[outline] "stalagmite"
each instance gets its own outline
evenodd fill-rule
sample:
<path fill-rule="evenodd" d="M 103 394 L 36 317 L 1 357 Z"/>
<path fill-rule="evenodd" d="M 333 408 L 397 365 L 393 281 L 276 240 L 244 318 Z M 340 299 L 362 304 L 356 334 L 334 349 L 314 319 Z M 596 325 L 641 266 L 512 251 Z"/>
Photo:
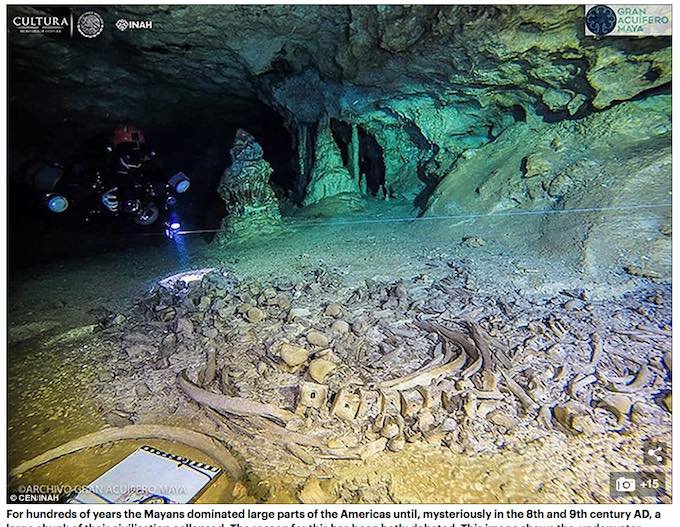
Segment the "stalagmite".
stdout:
<path fill-rule="evenodd" d="M 359 185 L 344 166 L 340 150 L 334 139 L 328 118 L 319 124 L 315 146 L 314 164 L 312 170 L 311 178 L 304 201 L 304 205 L 310 205 L 330 197 L 345 193 L 359 193 Z"/>
<path fill-rule="evenodd" d="M 218 192 L 225 203 L 227 215 L 223 221 L 222 230 L 230 235 L 235 234 L 243 235 L 250 234 L 257 235 L 267 230 L 279 227 L 281 218 L 278 201 L 269 183 L 273 170 L 269 163 L 264 159 L 262 147 L 250 134 L 242 129 L 238 129 L 230 152 L 231 164 L 225 171 L 218 187 Z"/>

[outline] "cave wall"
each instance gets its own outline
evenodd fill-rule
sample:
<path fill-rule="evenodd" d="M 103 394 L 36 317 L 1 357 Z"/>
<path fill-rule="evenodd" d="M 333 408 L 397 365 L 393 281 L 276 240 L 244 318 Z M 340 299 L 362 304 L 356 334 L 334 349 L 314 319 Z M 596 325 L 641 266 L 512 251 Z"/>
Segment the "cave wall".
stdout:
<path fill-rule="evenodd" d="M 591 274 L 627 269 L 636 274 L 657 278 L 671 277 L 671 241 L 670 209 L 672 180 L 672 132 L 670 95 L 656 95 L 615 105 L 607 110 L 593 113 L 581 119 L 548 123 L 534 116 L 505 130 L 494 142 L 464 152 L 430 197 L 426 207 L 425 216 L 440 216 L 463 217 L 468 214 L 507 214 L 506 228 L 511 231 L 513 223 L 522 222 L 528 213 L 542 219 L 539 248 L 541 255 L 559 263 L 568 254 L 578 255 L 580 267 Z"/>
<path fill-rule="evenodd" d="M 426 213 L 455 208 L 474 210 L 530 205 L 526 198 L 546 201 L 541 193 L 517 175 L 506 174 L 496 149 L 512 142 L 530 146 L 550 123 L 564 123 L 567 128 L 633 99 L 643 98 L 669 89 L 671 77 L 670 38 L 587 38 L 583 36 L 583 6 L 273 6 L 98 6 L 109 28 L 119 18 L 153 19 L 154 31 L 121 32 L 107 29 L 98 39 L 78 40 L 10 32 L 10 118 L 28 123 L 25 131 L 13 130 L 14 141 L 33 132 L 32 121 L 61 123 L 66 117 L 86 131 L 130 118 L 144 126 L 161 126 L 179 119 L 229 119 L 247 114 L 254 103 L 265 104 L 281 115 L 293 138 L 302 127 L 315 127 L 330 116 L 362 128 L 376 138 L 384 153 L 386 186 L 391 194 L 421 201 Z M 506 188 L 474 200 L 469 192 L 504 177 Z M 40 14 L 58 8 L 9 6 L 9 14 Z M 474 170 L 474 156 L 488 157 L 499 167 Z M 307 183 L 311 174 L 299 174 Z"/>

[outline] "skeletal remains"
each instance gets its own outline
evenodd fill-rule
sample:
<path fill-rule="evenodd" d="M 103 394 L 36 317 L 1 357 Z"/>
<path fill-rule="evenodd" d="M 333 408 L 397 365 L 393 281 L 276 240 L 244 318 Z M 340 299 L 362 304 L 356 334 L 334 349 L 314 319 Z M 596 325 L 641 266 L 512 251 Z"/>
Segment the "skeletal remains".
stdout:
<path fill-rule="evenodd" d="M 616 304 L 606 302 L 581 309 L 550 298 L 527 299 L 513 292 L 500 296 L 471 289 L 465 271 L 455 266 L 437 280 L 422 275 L 407 281 L 386 284 L 370 281 L 359 287 L 346 284 L 341 274 L 320 268 L 298 284 L 279 282 L 265 285 L 238 281 L 225 270 L 208 270 L 164 280 L 122 326 L 107 326 L 100 337 L 121 351 L 112 368 L 115 380 L 101 383 L 95 388 L 105 414 L 118 416 L 113 423 L 123 428 L 104 429 L 98 439 L 58 448 L 13 470 L 15 476 L 56 456 L 106 441 L 138 436 L 161 412 L 189 421 L 198 435 L 189 437 L 207 454 L 234 474 L 238 472 L 230 458 L 203 443 L 218 436 L 253 464 L 286 455 L 311 468 L 328 459 L 364 459 L 384 450 L 399 451 L 409 442 L 420 441 L 473 451 L 494 449 L 498 437 L 520 427 L 573 435 L 622 430 L 641 403 L 659 420 L 670 411 L 670 394 L 657 403 L 658 396 L 670 391 L 670 322 L 670 308 L 657 300 L 670 292 L 658 287 L 649 309 L 616 317 Z M 634 307 L 645 301 L 640 293 L 623 300 Z M 144 389 L 131 389 L 143 381 Z"/>

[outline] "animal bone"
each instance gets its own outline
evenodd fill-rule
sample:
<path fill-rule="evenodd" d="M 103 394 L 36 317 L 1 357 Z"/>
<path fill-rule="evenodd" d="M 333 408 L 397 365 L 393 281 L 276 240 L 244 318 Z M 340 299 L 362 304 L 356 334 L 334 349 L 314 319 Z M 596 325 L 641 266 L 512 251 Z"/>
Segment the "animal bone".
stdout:
<path fill-rule="evenodd" d="M 667 371 L 672 372 L 672 352 L 668 352 L 664 353 L 663 360 L 665 367 L 669 370 Z"/>
<path fill-rule="evenodd" d="M 398 436 L 388 440 L 387 447 L 390 451 L 394 452 L 398 452 L 402 450 L 405 446 L 406 441 L 403 437 Z"/>
<path fill-rule="evenodd" d="M 352 393 L 345 389 L 341 389 L 336 395 L 331 408 L 331 414 L 347 421 L 352 421 L 356 418 L 361 402 L 360 396 Z"/>
<path fill-rule="evenodd" d="M 483 418 L 487 416 L 491 412 L 496 409 L 498 405 L 498 401 L 488 400 L 484 400 L 478 403 L 477 412 L 478 417 Z"/>
<path fill-rule="evenodd" d="M 14 478 L 34 468 L 69 454 L 85 449 L 123 440 L 148 439 L 159 439 L 179 442 L 203 452 L 226 470 L 233 479 L 240 479 L 242 472 L 240 464 L 219 442 L 208 435 L 184 428 L 159 425 L 131 425 L 120 428 L 108 428 L 86 435 L 47 451 L 42 454 L 22 463 L 10 471 L 9 476 Z"/>
<path fill-rule="evenodd" d="M 501 373 L 506 383 L 508 389 L 519 401 L 523 408 L 527 411 L 534 411 L 539 408 L 538 404 L 530 397 L 524 389 L 505 372 L 501 370 Z"/>
<path fill-rule="evenodd" d="M 553 333 L 557 338 L 558 340 L 562 340 L 567 330 L 555 319 L 552 318 L 552 317 L 547 319 L 546 324 Z"/>
<path fill-rule="evenodd" d="M 244 398 L 236 397 L 230 397 L 206 391 L 201 388 L 190 381 L 187 376 L 185 370 L 178 375 L 178 384 L 188 397 L 198 403 L 212 408 L 216 410 L 239 416 L 257 416 L 267 418 L 278 423 L 285 423 L 292 419 L 295 415 L 293 413 L 268 404 L 249 400 Z"/>
<path fill-rule="evenodd" d="M 644 324 L 639 324 L 637 327 L 639 330 L 659 336 L 666 337 L 672 337 L 672 332 Z"/>
<path fill-rule="evenodd" d="M 387 391 L 387 392 L 380 390 L 379 393 L 379 414 L 394 414 L 400 412 L 400 398 L 398 392 L 394 391 Z"/>
<path fill-rule="evenodd" d="M 266 435 L 270 434 L 287 442 L 292 442 L 304 446 L 309 446 L 318 448 L 322 448 L 328 439 L 327 435 L 317 434 L 319 435 L 306 434 L 289 430 L 264 418 L 256 417 L 246 417 L 245 419 L 253 423 L 260 428 L 264 430 Z"/>
<path fill-rule="evenodd" d="M 465 413 L 468 418 L 474 418 L 477 413 L 477 399 L 474 393 L 471 392 L 466 395 L 465 402 L 463 406 Z"/>
<path fill-rule="evenodd" d="M 609 390 L 622 393 L 630 393 L 638 391 L 647 386 L 653 380 L 653 375 L 647 366 L 643 364 L 633 380 L 630 384 L 624 384 L 610 383 L 607 387 Z"/>
<path fill-rule="evenodd" d="M 499 426 L 504 428 L 508 431 L 514 429 L 517 425 L 517 421 L 513 418 L 502 412 L 495 410 L 488 415 L 487 420 Z"/>
<path fill-rule="evenodd" d="M 541 423 L 545 428 L 550 429 L 553 427 L 553 419 L 551 410 L 548 405 L 542 405 L 539 411 L 538 418 L 539 423 Z"/>
<path fill-rule="evenodd" d="M 580 391 L 587 386 L 596 382 L 597 382 L 597 377 L 594 375 L 588 375 L 580 374 L 575 376 L 569 384 L 567 390 L 568 393 L 571 397 L 575 397 L 578 393 Z"/>
<path fill-rule="evenodd" d="M 420 386 L 415 388 L 419 392 L 423 399 L 423 409 L 430 409 L 433 403 L 433 399 L 431 391 L 429 387 Z"/>
<path fill-rule="evenodd" d="M 476 324 L 472 322 L 468 322 L 467 325 L 473 340 L 482 358 L 484 369 L 495 369 L 497 365 L 495 360 L 492 356 L 486 339 L 482 336 L 480 327 Z"/>
<path fill-rule="evenodd" d="M 504 400 L 506 397 L 497 389 L 494 391 L 472 390 L 472 391 L 479 400 L 487 400 L 494 401 Z"/>
<path fill-rule="evenodd" d="M 596 332 L 591 335 L 592 354 L 589 366 L 595 369 L 601 357 L 603 349 L 600 334 Z"/>
<path fill-rule="evenodd" d="M 328 386 L 309 382 L 303 382 L 300 386 L 298 398 L 298 406 L 295 413 L 298 413 L 307 408 L 313 408 L 320 409 L 324 407 L 326 402 L 328 391 Z"/>
<path fill-rule="evenodd" d="M 211 384 L 215 380 L 217 369 L 216 349 L 211 345 L 207 350 L 207 361 L 205 367 L 201 371 L 199 375 L 199 384 L 205 387 Z"/>
<path fill-rule="evenodd" d="M 294 443 L 286 443 L 286 448 L 291 454 L 299 459 L 308 465 L 316 465 L 315 458 L 305 450 Z"/>
<path fill-rule="evenodd" d="M 416 390 L 408 390 L 404 391 L 400 391 L 400 397 L 401 415 L 406 418 L 415 416 L 420 412 L 424 405 L 424 397 Z"/>
<path fill-rule="evenodd" d="M 570 369 L 568 365 L 566 364 L 565 364 L 558 367 L 555 375 L 552 380 L 559 381 L 563 379 L 564 379 L 567 375 Z"/>
<path fill-rule="evenodd" d="M 303 364 L 307 359 L 310 353 L 305 348 L 284 342 L 279 346 L 279 354 L 284 363 L 293 368 Z"/>
<path fill-rule="evenodd" d="M 388 440 L 385 438 L 380 438 L 358 447 L 329 449 L 323 449 L 321 455 L 318 457 L 325 459 L 346 459 L 365 460 L 380 452 L 385 450 Z"/>
<path fill-rule="evenodd" d="M 632 402 L 627 396 L 620 394 L 611 394 L 613 395 L 608 395 L 598 402 L 597 406 L 611 412 L 617 418 L 617 425 L 621 426 L 630 414 Z"/>
<path fill-rule="evenodd" d="M 432 412 L 429 408 L 424 408 L 418 416 L 416 425 L 418 430 L 422 433 L 426 433 L 430 431 L 434 428 L 435 422 L 435 418 Z"/>
<path fill-rule="evenodd" d="M 379 383 L 378 388 L 382 390 L 388 389 L 405 390 L 419 386 L 428 386 L 433 380 L 460 370 L 464 366 L 466 359 L 465 352 L 461 352 L 455 359 L 440 366 L 433 367 L 429 364 L 413 373 L 402 377 Z"/>
<path fill-rule="evenodd" d="M 497 390 L 497 377 L 495 373 L 490 370 L 484 370 L 482 373 L 482 383 L 483 391 L 494 392 Z"/>
<path fill-rule="evenodd" d="M 379 431 L 380 435 L 388 440 L 398 436 L 402 433 L 401 427 L 399 425 L 395 420 L 388 417 L 384 421 L 383 425 Z"/>
<path fill-rule="evenodd" d="M 499 348 L 492 354 L 487 339 L 481 326 L 473 322 L 468 322 L 467 325 L 473 340 L 484 360 L 484 368 L 494 369 L 497 367 L 498 363 L 505 368 L 509 368 L 511 366 L 511 362 L 503 350 Z"/>
<path fill-rule="evenodd" d="M 337 368 L 336 364 L 326 359 L 322 358 L 319 358 L 312 361 L 309 366 L 308 371 L 309 376 L 314 380 L 319 383 L 324 383 L 328 375 Z"/>
<path fill-rule="evenodd" d="M 480 353 L 477 357 L 475 361 L 470 365 L 461 373 L 461 378 L 466 379 L 474 375 L 479 372 L 482 368 L 483 364 L 483 359 Z"/>
<path fill-rule="evenodd" d="M 479 354 L 478 353 L 473 343 L 471 343 L 467 337 L 461 333 L 434 322 L 425 322 L 421 320 L 413 322 L 420 328 L 430 332 L 436 332 L 453 343 L 463 348 L 466 354 L 475 357 Z"/>

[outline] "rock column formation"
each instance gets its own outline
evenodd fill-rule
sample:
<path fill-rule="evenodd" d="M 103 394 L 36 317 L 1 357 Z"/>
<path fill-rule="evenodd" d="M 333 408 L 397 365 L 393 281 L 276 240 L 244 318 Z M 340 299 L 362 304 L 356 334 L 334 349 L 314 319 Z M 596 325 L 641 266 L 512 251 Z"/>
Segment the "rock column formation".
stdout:
<path fill-rule="evenodd" d="M 248 132 L 239 128 L 230 152 L 231 164 L 224 172 L 217 191 L 224 200 L 228 214 L 222 222 L 223 239 L 231 235 L 241 236 L 256 235 L 264 231 L 279 228 L 281 219 L 278 201 L 269 183 L 273 171 L 268 162 L 264 160 L 262 148 Z"/>
<path fill-rule="evenodd" d="M 305 206 L 319 202 L 323 199 L 344 193 L 360 193 L 358 182 L 344 166 L 340 151 L 332 134 L 329 121 L 326 120 L 320 123 L 316 138 L 314 162 L 310 181 L 304 201 Z"/>

